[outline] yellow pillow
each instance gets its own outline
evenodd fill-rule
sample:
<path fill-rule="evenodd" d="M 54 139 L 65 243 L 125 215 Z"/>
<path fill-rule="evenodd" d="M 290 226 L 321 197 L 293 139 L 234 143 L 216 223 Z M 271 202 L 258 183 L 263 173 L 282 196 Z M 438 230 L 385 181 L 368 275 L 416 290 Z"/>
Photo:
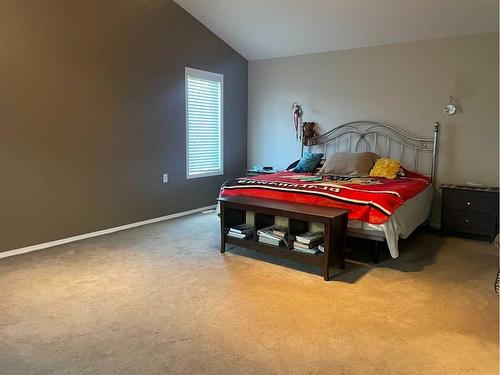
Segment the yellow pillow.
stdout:
<path fill-rule="evenodd" d="M 400 167 L 400 161 L 396 160 L 384 158 L 381 158 L 376 161 L 369 174 L 370 177 L 384 177 L 390 179 L 395 179 L 398 171 Z"/>

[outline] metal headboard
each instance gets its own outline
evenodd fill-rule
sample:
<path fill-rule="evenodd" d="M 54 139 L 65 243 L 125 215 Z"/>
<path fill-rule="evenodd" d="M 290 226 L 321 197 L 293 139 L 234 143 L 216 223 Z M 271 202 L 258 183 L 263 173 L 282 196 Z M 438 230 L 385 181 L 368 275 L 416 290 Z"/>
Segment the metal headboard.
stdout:
<path fill-rule="evenodd" d="M 354 121 L 339 126 L 331 130 L 324 134 L 309 138 L 307 148 L 323 145 L 325 157 L 327 157 L 328 150 L 327 145 L 333 144 L 334 152 L 344 151 L 351 152 L 356 152 L 371 151 L 383 157 L 389 157 L 393 159 L 399 159 L 402 165 L 409 170 L 430 176 L 434 187 L 436 182 L 436 174 L 439 126 L 438 122 L 434 122 L 434 134 L 433 138 L 422 138 L 414 136 L 385 123 L 373 121 Z M 428 168 L 422 168 L 423 160 L 426 156 L 430 158 Z M 364 144 L 364 149 L 360 147 Z"/>

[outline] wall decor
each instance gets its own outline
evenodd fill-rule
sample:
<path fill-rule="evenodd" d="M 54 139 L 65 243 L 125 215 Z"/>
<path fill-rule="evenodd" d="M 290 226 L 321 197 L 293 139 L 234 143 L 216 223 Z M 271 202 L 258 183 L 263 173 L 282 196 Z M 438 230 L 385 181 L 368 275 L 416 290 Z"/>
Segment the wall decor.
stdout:
<path fill-rule="evenodd" d="M 301 139 L 301 135 L 302 129 L 301 131 L 302 121 L 303 111 L 301 105 L 296 102 L 295 101 L 292 105 L 291 109 L 293 113 L 293 120 L 295 131 L 297 141 Z"/>
<path fill-rule="evenodd" d="M 446 105 L 444 109 L 444 112 L 449 115 L 454 115 L 457 111 L 456 101 L 451 94 L 449 97 L 449 104 Z"/>

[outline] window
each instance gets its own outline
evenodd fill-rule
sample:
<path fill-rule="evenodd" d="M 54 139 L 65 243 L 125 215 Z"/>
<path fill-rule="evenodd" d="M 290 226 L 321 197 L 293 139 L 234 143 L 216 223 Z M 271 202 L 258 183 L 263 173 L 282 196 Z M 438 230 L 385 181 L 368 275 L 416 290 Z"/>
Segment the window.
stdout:
<path fill-rule="evenodd" d="M 185 73 L 186 96 L 187 168 L 187 178 L 192 178 L 219 175 L 223 174 L 223 75 L 194 69 L 186 68 Z"/>

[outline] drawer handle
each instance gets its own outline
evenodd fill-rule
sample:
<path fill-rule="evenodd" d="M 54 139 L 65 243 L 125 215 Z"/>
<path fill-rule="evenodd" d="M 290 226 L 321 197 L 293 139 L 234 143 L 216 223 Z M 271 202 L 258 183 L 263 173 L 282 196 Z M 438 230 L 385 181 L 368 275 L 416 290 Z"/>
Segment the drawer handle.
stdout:
<path fill-rule="evenodd" d="M 469 223 L 470 220 L 467 218 L 465 220 L 466 223 Z"/>
<path fill-rule="evenodd" d="M 466 205 L 469 206 L 471 205 L 471 202 L 467 202 Z"/>

